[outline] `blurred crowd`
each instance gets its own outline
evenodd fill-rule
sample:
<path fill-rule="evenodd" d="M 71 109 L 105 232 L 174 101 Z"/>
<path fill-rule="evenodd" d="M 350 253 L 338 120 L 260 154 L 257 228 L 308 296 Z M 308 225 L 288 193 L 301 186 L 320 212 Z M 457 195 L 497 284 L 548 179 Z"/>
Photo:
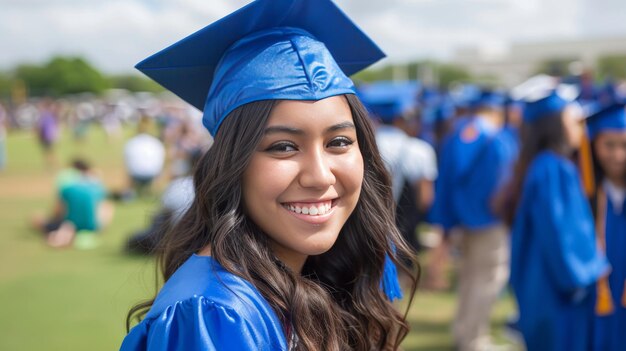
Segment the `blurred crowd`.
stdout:
<path fill-rule="evenodd" d="M 626 343 L 620 339 L 621 330 L 626 330 L 626 216 L 623 210 L 626 188 L 626 82 L 610 80 L 598 83 L 589 71 L 577 76 L 561 77 L 538 75 L 508 90 L 461 83 L 447 89 L 424 85 L 417 81 L 371 83 L 359 86 L 359 95 L 377 125 L 376 136 L 381 154 L 391 174 L 399 229 L 416 250 L 428 253 L 421 288 L 440 290 L 449 288 L 453 280 L 458 296 L 458 306 L 452 329 L 457 350 L 485 350 L 500 349 L 490 338 L 490 316 L 493 305 L 505 290 L 512 289 L 520 314 L 511 316 L 507 324 L 507 334 L 531 350 L 624 350 Z M 454 266 L 454 279 L 450 279 L 448 266 Z"/>
<path fill-rule="evenodd" d="M 6 136 L 10 131 L 25 130 L 34 134 L 42 152 L 46 171 L 56 173 L 53 192 L 54 196 L 53 206 L 42 214 L 33 215 L 31 226 L 43 234 L 48 245 L 59 248 L 72 246 L 77 248 L 88 249 L 98 246 L 100 232 L 112 221 L 116 201 L 132 201 L 138 198 L 160 196 L 161 188 L 167 188 L 163 194 L 162 209 L 157 210 L 156 221 L 173 218 L 194 199 L 190 175 L 194 163 L 211 144 L 211 138 L 202 126 L 200 113 L 192 109 L 171 94 L 131 93 L 121 90 L 112 90 L 103 96 L 84 94 L 57 99 L 47 98 L 35 98 L 12 106 L 0 103 L 0 170 L 4 169 L 8 162 L 6 148 Z M 102 178 L 101 165 L 91 163 L 90 157 L 85 157 L 79 145 L 92 136 L 94 127 L 104 133 L 109 144 L 124 143 L 123 153 L 119 155 L 125 167 L 126 180 L 121 188 L 106 188 Z M 62 136 L 72 138 L 77 149 L 71 151 L 74 155 L 68 164 L 60 160 L 57 143 Z M 151 247 L 137 247 L 144 241 L 129 239 L 128 251 L 149 252 Z"/>
<path fill-rule="evenodd" d="M 626 187 L 626 137 L 615 141 L 624 153 L 623 159 L 612 157 L 613 171 L 604 170 L 597 156 L 595 134 L 584 133 L 585 122 L 601 119 L 626 100 L 626 82 L 607 80 L 599 84 L 589 72 L 570 77 L 536 76 L 508 90 L 469 84 L 457 84 L 444 88 L 415 81 L 360 83 L 359 96 L 372 116 L 379 150 L 391 175 L 398 227 L 408 243 L 420 253 L 427 252 L 422 283 L 423 289 L 444 290 L 455 286 L 459 297 L 453 332 L 458 350 L 486 350 L 493 347 L 489 327 L 491 309 L 501 293 L 511 287 L 518 301 L 520 316 L 512 316 L 507 326 L 533 350 L 588 350 L 595 343 L 594 349 L 618 350 L 626 344 L 611 339 L 626 327 L 626 298 L 624 277 L 626 261 L 615 262 L 609 242 L 624 252 L 626 241 L 615 242 L 608 230 L 596 204 L 600 191 L 612 185 L 616 190 L 607 194 L 622 194 L 620 206 L 611 206 L 619 218 L 624 217 L 623 204 Z M 0 104 L 0 170 L 7 166 L 6 135 L 10 129 L 30 129 L 35 133 L 49 169 L 61 167 L 54 149 L 63 128 L 79 143 L 88 137 L 87 129 L 96 126 L 102 129 L 110 142 L 125 142 L 123 157 L 128 180 L 125 189 L 105 189 L 103 181 L 88 160 L 77 158 L 59 172 L 55 184 L 55 205 L 47 215 L 34 218 L 32 226 L 44 234 L 49 246 L 88 248 L 97 246 L 97 235 L 113 218 L 115 201 L 131 201 L 142 196 L 153 196 L 155 179 L 167 179 L 158 207 L 146 228 L 129 234 L 125 249 L 128 253 L 153 254 L 163 230 L 176 222 L 193 201 L 194 193 L 191 171 L 212 140 L 201 124 L 201 114 L 169 95 L 137 94 L 114 90 L 101 97 L 82 95 L 59 99 L 37 98 L 12 107 Z M 622 275 L 607 290 L 614 293 L 610 313 L 597 314 L 593 307 L 600 298 L 596 285 L 618 273 Z M 609 229 L 626 235 L 623 221 Z M 607 322 L 600 318 L 619 314 L 619 322 Z M 596 328 L 600 319 L 610 327 Z M 541 209 L 544 199 L 550 205 Z M 604 337 L 598 330 L 609 330 Z"/>

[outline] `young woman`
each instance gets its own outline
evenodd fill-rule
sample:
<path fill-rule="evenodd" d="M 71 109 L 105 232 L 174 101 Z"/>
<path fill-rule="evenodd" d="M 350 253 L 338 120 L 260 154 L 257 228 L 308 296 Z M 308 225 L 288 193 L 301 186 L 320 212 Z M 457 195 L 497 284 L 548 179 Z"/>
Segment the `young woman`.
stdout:
<path fill-rule="evenodd" d="M 214 144 L 197 166 L 194 176 L 195 200 L 178 225 L 165 235 L 159 260 L 165 283 L 155 299 L 132 309 L 128 317 L 144 317 L 130 332 L 122 344 L 121 350 L 365 350 L 397 348 L 409 329 L 405 318 L 393 308 L 390 300 L 399 296 L 393 262 L 411 254 L 395 226 L 390 181 L 375 145 L 374 136 L 365 110 L 354 94 L 354 87 L 347 75 L 362 69 L 384 55 L 330 0 L 258 0 L 140 63 L 140 69 L 189 102 L 204 110 L 204 124 L 214 136 Z"/>
<path fill-rule="evenodd" d="M 626 196 L 626 112 L 624 104 L 615 104 L 591 116 L 587 121 L 589 136 L 592 143 L 592 148 L 595 172 L 596 190 L 592 205 L 595 211 L 598 240 L 601 249 L 605 252 L 612 267 L 610 275 L 601 279 L 597 284 L 596 294 L 594 336 L 594 350 L 611 351 L 623 350 L 625 343 L 623 332 L 626 328 L 626 256 L 624 252 L 626 248 L 626 217 L 624 203 Z"/>
<path fill-rule="evenodd" d="M 519 325 L 528 350 L 558 351 L 563 350 L 589 350 L 591 346 L 592 330 L 591 326 L 593 305 L 592 286 L 609 268 L 606 259 L 596 248 L 592 213 L 582 189 L 581 181 L 576 165 L 569 159 L 580 145 L 583 132 L 581 109 L 553 92 L 546 97 L 528 104 L 525 108 L 521 139 L 522 149 L 511 189 L 521 189 L 513 198 L 512 234 L 511 281 L 517 300 L 520 314 Z"/>

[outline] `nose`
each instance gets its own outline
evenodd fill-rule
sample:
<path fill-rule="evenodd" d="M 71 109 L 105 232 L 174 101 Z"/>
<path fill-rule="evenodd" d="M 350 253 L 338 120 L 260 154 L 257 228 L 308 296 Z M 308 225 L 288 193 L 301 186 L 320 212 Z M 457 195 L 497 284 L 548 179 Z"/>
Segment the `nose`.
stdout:
<path fill-rule="evenodd" d="M 336 178 L 333 172 L 331 157 L 324 152 L 323 148 L 317 149 L 311 150 L 307 157 L 302 159 L 301 170 L 299 178 L 299 183 L 302 187 L 307 188 L 325 189 L 335 184 Z"/>

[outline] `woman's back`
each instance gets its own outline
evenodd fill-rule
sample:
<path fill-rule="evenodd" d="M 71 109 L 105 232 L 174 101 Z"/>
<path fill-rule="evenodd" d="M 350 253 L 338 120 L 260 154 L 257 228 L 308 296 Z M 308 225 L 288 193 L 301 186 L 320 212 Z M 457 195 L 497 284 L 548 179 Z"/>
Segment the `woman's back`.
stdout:
<path fill-rule="evenodd" d="M 591 309 L 590 287 L 608 268 L 606 260 L 596 249 L 594 227 L 591 211 L 582 190 L 581 182 L 574 163 L 551 151 L 542 151 L 534 158 L 527 171 L 520 202 L 513 225 L 511 280 L 520 310 L 520 325 L 530 350 L 586 350 L 589 340 Z"/>

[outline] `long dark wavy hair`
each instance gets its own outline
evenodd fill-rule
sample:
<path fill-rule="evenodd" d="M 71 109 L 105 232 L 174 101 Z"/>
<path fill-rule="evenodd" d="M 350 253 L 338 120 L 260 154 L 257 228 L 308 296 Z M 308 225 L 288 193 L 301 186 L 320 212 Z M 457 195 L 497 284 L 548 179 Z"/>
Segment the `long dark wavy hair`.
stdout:
<path fill-rule="evenodd" d="M 540 152 L 549 150 L 568 158 L 572 157 L 573 150 L 571 148 L 568 141 L 561 113 L 557 113 L 552 115 L 543 116 L 537 120 L 531 123 L 522 123 L 520 131 L 521 152 L 514 168 L 514 173 L 511 182 L 504 188 L 505 194 L 501 196 L 502 202 L 497 207 L 503 209 L 503 218 L 508 225 L 512 225 L 517 208 L 521 195 L 526 175 L 528 168 L 534 159 Z"/>
<path fill-rule="evenodd" d="M 193 254 L 209 245 L 212 257 L 228 271 L 251 282 L 270 304 L 285 328 L 290 327 L 297 337 L 296 350 L 366 350 L 397 349 L 409 330 L 406 315 L 414 294 L 420 269 L 410 271 L 401 261 L 409 257 L 418 268 L 414 254 L 403 240 L 395 224 L 394 213 L 395 204 L 392 196 L 390 179 L 376 146 L 374 134 L 365 109 L 355 95 L 345 95 L 350 106 L 357 133 L 358 144 L 364 160 L 364 178 L 358 203 L 342 229 L 335 244 L 326 253 L 308 258 L 301 273 L 294 272 L 277 260 L 271 251 L 268 237 L 243 211 L 242 176 L 263 136 L 263 128 L 276 101 L 269 100 L 250 103 L 237 109 L 226 118 L 216 135 L 214 143 L 199 163 L 194 174 L 195 200 L 178 224 L 166 233 L 157 256 L 157 267 L 165 282 Z M 380 288 L 386 254 L 390 256 L 399 269 L 407 273 L 412 283 L 405 313 L 398 312 Z M 127 329 L 133 319 L 141 320 L 153 303 L 153 299 L 137 305 L 130 310 L 127 317 Z"/>

